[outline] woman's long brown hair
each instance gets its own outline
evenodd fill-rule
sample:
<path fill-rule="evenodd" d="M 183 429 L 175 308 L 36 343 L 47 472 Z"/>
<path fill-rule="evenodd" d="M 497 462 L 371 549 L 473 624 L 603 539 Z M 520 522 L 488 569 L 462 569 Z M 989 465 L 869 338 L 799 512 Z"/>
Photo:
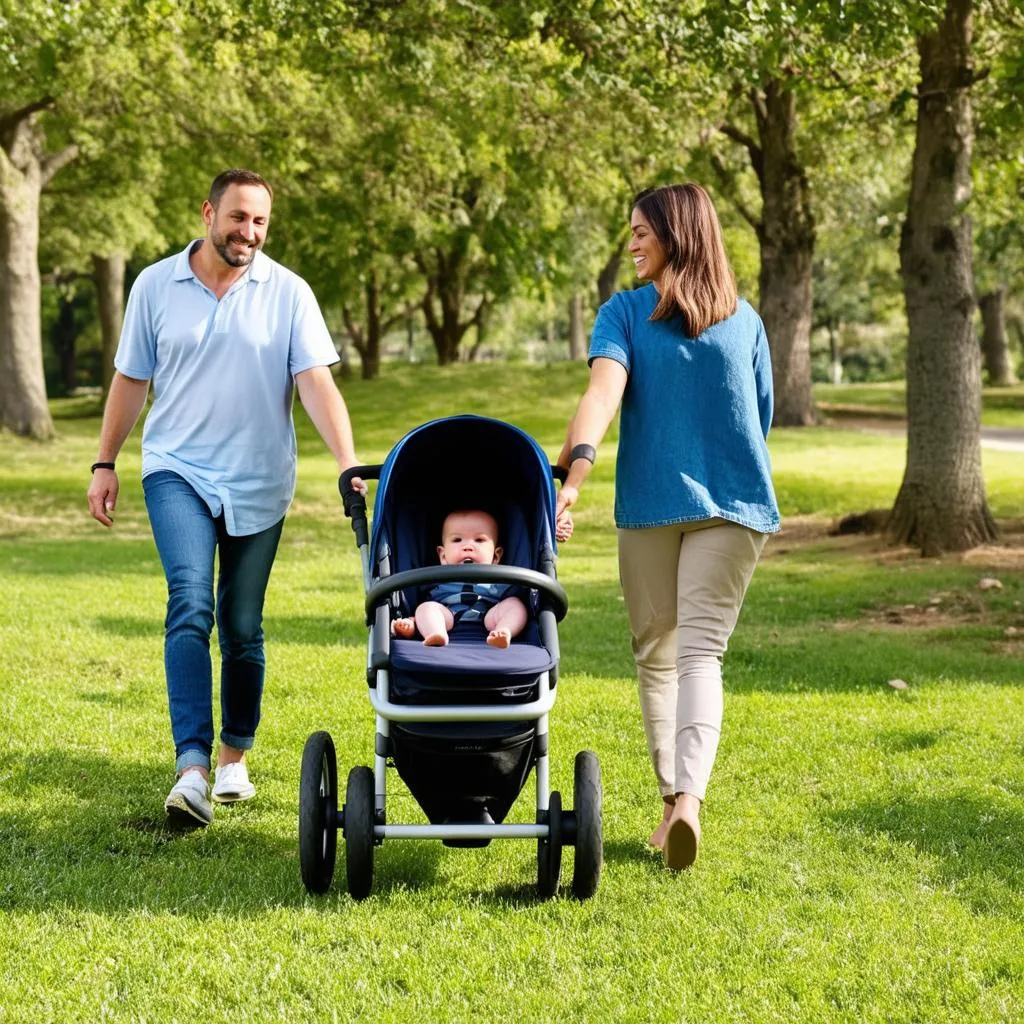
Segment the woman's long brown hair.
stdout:
<path fill-rule="evenodd" d="M 659 301 L 650 319 L 657 320 L 667 319 L 677 314 L 682 316 L 688 336 L 695 337 L 712 325 L 730 317 L 737 309 L 737 292 L 735 278 L 724 248 L 720 223 L 708 193 L 699 185 L 688 183 L 650 189 L 640 193 L 632 203 L 645 217 L 665 252 L 666 263 L 659 282 Z"/>

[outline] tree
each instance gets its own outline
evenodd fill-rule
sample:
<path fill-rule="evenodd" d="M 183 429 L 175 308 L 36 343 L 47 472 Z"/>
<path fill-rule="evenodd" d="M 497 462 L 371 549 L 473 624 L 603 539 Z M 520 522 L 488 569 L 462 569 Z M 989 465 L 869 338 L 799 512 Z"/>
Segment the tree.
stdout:
<path fill-rule="evenodd" d="M 967 208 L 971 193 L 971 153 L 973 132 L 971 90 L 975 77 L 971 52 L 973 0 L 947 0 L 940 22 L 921 31 L 917 38 L 920 74 L 915 142 L 910 195 L 899 249 L 909 328 L 907 363 L 908 448 L 905 474 L 890 517 L 889 534 L 894 542 L 915 545 L 926 556 L 966 549 L 993 539 L 997 532 L 986 499 L 980 454 L 980 356 L 973 329 L 972 233 Z"/>
<path fill-rule="evenodd" d="M 776 425 L 807 425 L 817 420 L 811 389 L 810 351 L 814 256 L 821 205 L 839 190 L 857 185 L 848 175 L 849 165 L 833 156 L 852 137 L 864 132 L 884 111 L 883 100 L 903 84 L 905 42 L 900 32 L 888 37 L 877 26 L 855 18 L 860 6 L 827 0 L 719 0 L 703 3 L 698 14 L 679 27 L 679 58 L 696 61 L 704 73 L 699 83 L 707 122 L 723 138 L 741 146 L 757 181 L 757 199 L 750 202 L 743 175 L 729 149 L 707 132 L 707 144 L 720 188 L 756 231 L 760 247 L 759 306 L 772 348 Z"/>
<path fill-rule="evenodd" d="M 1024 13 L 1007 6 L 996 9 L 997 16 L 985 21 L 977 46 L 981 58 L 992 73 L 983 77 L 977 90 L 977 124 L 974 173 L 975 287 L 982 323 L 981 346 L 985 371 L 990 386 L 1010 386 L 1017 380 L 1010 354 L 1006 326 L 1006 297 L 1024 291 L 1024 230 L 1019 213 L 1024 190 L 1024 170 L 1018 157 L 1024 140 L 1024 123 L 1019 100 L 1024 83 L 1024 62 L 1019 58 L 1024 41 Z"/>
<path fill-rule="evenodd" d="M 72 143 L 50 152 L 46 147 L 46 134 L 38 119 L 41 112 L 53 107 L 55 102 L 52 96 L 40 95 L 29 102 L 0 112 L 0 425 L 22 435 L 48 441 L 55 432 L 47 405 L 43 370 L 40 307 L 40 281 L 38 257 L 40 194 L 57 173 L 77 156 L 78 148 Z"/>

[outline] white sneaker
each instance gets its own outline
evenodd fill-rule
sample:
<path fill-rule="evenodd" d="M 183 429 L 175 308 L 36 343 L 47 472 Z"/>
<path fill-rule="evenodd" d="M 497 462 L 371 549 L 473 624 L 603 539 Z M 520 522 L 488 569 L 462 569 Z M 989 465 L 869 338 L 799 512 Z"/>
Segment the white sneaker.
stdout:
<path fill-rule="evenodd" d="M 213 815 L 213 808 L 210 801 L 210 790 L 208 782 L 199 771 L 188 771 L 179 778 L 165 800 L 165 807 L 170 823 L 179 826 L 204 826 L 211 823 Z"/>
<path fill-rule="evenodd" d="M 255 786 L 250 782 L 245 763 L 240 761 L 223 765 L 216 769 L 214 786 L 212 792 L 212 797 L 215 802 L 226 803 L 243 801 L 251 798 L 256 794 Z"/>

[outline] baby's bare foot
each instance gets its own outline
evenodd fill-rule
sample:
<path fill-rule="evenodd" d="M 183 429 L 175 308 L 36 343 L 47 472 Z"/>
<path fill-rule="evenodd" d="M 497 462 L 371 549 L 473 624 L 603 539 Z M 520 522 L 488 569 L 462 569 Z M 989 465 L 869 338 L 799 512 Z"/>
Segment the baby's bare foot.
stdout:
<path fill-rule="evenodd" d="M 511 641 L 511 635 L 509 629 L 498 629 L 490 631 L 486 640 L 487 644 L 502 649 L 508 648 Z"/>
<path fill-rule="evenodd" d="M 431 634 L 425 637 L 423 642 L 425 646 L 432 647 L 444 646 L 448 644 L 449 640 L 447 633 L 440 632 Z"/>
<path fill-rule="evenodd" d="M 392 634 L 402 638 L 411 638 L 415 632 L 415 622 L 413 618 L 398 618 L 392 624 Z"/>

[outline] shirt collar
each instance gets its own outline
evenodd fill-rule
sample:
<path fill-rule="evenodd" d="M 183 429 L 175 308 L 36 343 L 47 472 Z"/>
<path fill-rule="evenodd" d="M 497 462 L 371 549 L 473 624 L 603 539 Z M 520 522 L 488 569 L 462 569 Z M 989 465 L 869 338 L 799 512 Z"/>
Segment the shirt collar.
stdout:
<path fill-rule="evenodd" d="M 193 239 L 176 258 L 174 269 L 174 280 L 181 281 L 195 278 L 189 259 L 191 253 L 198 243 L 202 243 L 205 239 Z M 248 269 L 247 277 L 251 282 L 261 283 L 270 280 L 271 260 L 259 249 L 255 255 Z"/>

